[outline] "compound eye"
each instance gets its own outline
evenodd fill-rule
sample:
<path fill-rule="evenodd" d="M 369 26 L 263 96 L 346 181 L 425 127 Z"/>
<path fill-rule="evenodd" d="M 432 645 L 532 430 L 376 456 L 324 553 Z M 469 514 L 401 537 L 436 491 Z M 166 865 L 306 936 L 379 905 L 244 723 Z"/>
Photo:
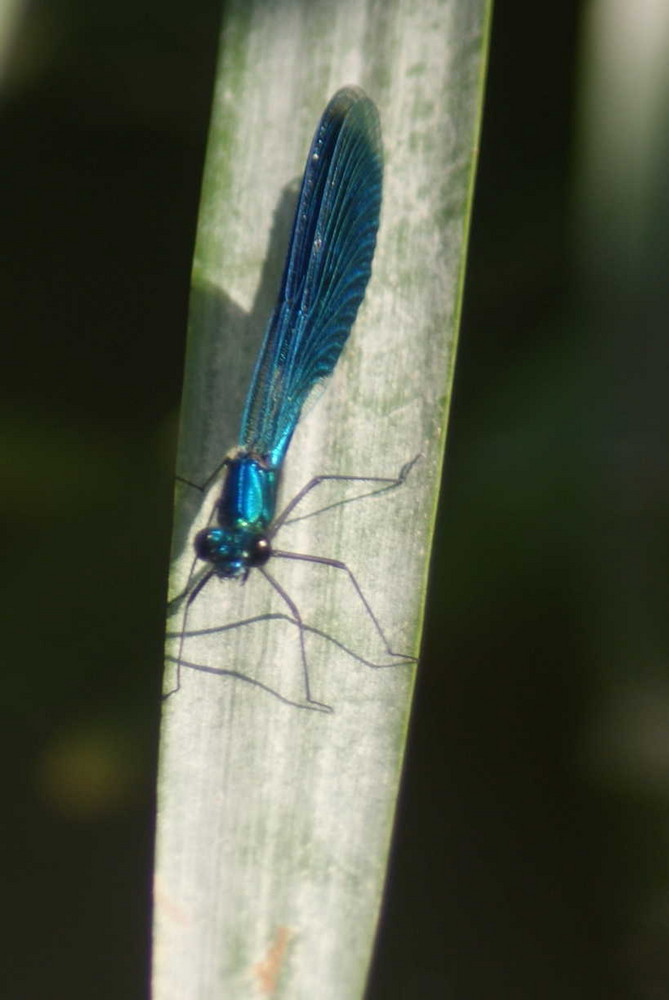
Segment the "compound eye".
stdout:
<path fill-rule="evenodd" d="M 254 542 L 249 554 L 249 565 L 255 567 L 263 565 L 268 561 L 272 554 L 271 545 L 267 537 L 261 534 Z"/>
<path fill-rule="evenodd" d="M 204 560 L 210 560 L 212 548 L 211 533 L 209 529 L 203 529 L 196 534 L 194 541 L 194 547 L 197 557 Z"/>

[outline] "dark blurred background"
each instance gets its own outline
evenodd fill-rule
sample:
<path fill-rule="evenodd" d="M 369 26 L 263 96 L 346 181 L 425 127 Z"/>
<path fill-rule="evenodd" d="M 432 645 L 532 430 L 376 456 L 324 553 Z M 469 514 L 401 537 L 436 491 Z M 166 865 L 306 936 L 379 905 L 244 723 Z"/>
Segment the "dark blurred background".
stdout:
<path fill-rule="evenodd" d="M 528 0 L 506 0 L 495 14 L 463 324 L 424 648 L 393 866 L 368 999 L 669 998 L 669 678 L 666 659 L 669 472 L 666 427 L 669 218 L 667 89 L 655 98 L 652 138 L 635 126 L 649 118 L 644 64 L 624 70 L 639 82 L 627 123 L 616 100 L 616 59 L 600 65 L 589 4 L 567 0 L 540 10 Z M 146 997 L 150 874 L 163 621 L 177 407 L 180 393 L 189 278 L 218 35 L 218 0 L 191 4 L 121 0 L 114 5 L 54 0 L 28 5 L 4 81 L 2 218 L 4 231 L 2 408 L 3 620 L 1 706 L 3 951 L 0 997 L 131 999 Z M 622 33 L 621 67 L 638 41 Z"/>

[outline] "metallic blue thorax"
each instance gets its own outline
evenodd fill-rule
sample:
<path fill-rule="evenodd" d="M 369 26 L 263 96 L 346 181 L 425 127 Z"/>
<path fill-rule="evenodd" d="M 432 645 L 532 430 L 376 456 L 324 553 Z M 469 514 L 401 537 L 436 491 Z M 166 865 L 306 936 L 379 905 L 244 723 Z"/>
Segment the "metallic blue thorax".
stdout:
<path fill-rule="evenodd" d="M 233 531 L 240 529 L 265 532 L 274 516 L 278 481 L 278 470 L 270 468 L 258 458 L 245 452 L 240 452 L 233 458 L 228 460 L 226 476 L 221 496 L 217 505 L 217 517 L 220 527 Z"/>
<path fill-rule="evenodd" d="M 216 509 L 219 526 L 199 532 L 194 542 L 197 555 L 211 564 L 216 575 L 226 578 L 245 578 L 252 567 L 262 565 L 269 558 L 271 551 L 268 535 L 269 526 L 274 516 L 279 473 L 256 456 L 241 450 L 233 458 L 227 460 L 226 476 Z"/>

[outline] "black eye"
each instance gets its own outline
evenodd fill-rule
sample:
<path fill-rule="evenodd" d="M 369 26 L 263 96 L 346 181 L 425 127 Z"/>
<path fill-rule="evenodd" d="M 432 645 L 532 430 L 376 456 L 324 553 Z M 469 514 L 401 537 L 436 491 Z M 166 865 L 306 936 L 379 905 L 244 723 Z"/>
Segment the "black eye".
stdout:
<path fill-rule="evenodd" d="M 197 557 L 206 560 L 210 560 L 211 550 L 210 533 L 209 529 L 204 529 L 198 532 L 194 540 L 194 547 Z"/>
<path fill-rule="evenodd" d="M 255 567 L 263 565 L 268 561 L 272 554 L 270 542 L 266 536 L 260 535 L 254 541 L 249 552 L 249 565 Z"/>

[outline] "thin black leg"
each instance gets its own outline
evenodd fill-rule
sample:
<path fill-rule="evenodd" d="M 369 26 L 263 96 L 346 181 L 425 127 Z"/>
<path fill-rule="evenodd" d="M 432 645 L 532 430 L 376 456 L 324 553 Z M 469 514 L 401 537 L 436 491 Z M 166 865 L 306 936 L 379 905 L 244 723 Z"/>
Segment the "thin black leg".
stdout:
<path fill-rule="evenodd" d="M 182 659 L 183 646 L 186 633 L 186 626 L 190 607 L 197 596 L 211 579 L 215 575 L 214 570 L 210 570 L 202 577 L 188 595 L 181 634 L 178 655 L 176 662 L 175 681 L 175 685 L 170 691 L 163 693 L 163 700 L 165 700 L 180 690 L 180 675 Z M 188 586 L 185 591 L 174 600 L 180 600 L 188 591 Z M 190 576 L 192 576 L 194 561 Z"/>
<path fill-rule="evenodd" d="M 202 494 L 206 493 L 211 485 L 217 478 L 228 463 L 230 457 L 226 455 L 222 462 L 218 465 L 212 473 L 202 485 L 198 484 L 179 475 L 174 476 L 178 481 L 196 490 Z"/>
<path fill-rule="evenodd" d="M 389 655 L 400 658 L 408 662 L 417 662 L 417 658 L 406 654 L 396 652 L 391 649 L 384 632 L 368 601 L 350 568 L 342 561 L 330 558 L 287 552 L 279 550 L 273 550 L 274 557 L 304 561 L 326 566 L 345 571 L 357 594 L 373 623 Z"/>
<path fill-rule="evenodd" d="M 226 624 L 191 630 L 183 632 L 166 632 L 166 638 L 175 638 L 183 636 L 185 639 L 219 634 L 236 629 L 269 621 L 284 621 L 300 629 L 300 622 L 286 613 L 278 612 L 266 612 L 252 617 L 231 622 Z M 402 664 L 394 663 L 379 663 L 367 659 L 327 632 L 303 621 L 301 626 L 304 632 L 313 634 L 331 643 L 354 660 L 364 666 L 374 669 L 393 669 Z M 193 669 L 200 669 L 206 672 L 226 674 L 230 671 L 190 663 L 186 664 Z M 414 657 L 405 657 L 407 662 L 416 662 Z M 176 657 L 167 657 L 172 662 L 176 661 Z M 183 660 L 185 666 L 187 661 Z"/>
<path fill-rule="evenodd" d="M 258 567 L 263 575 L 279 595 L 289 608 L 299 628 L 300 647 L 303 670 L 306 701 L 316 710 L 331 713 L 332 708 L 311 698 L 309 675 L 304 638 L 304 624 L 298 609 L 294 602 L 283 588 L 268 572 L 265 567 Z"/>
<path fill-rule="evenodd" d="M 291 519 L 292 522 L 314 516 L 339 506 L 389 491 L 403 484 L 415 464 L 421 456 L 420 453 L 403 466 L 397 477 L 380 477 L 337 475 L 322 475 L 314 477 L 292 498 L 284 509 L 274 520 L 271 527 L 271 537 L 277 534 L 281 527 L 286 524 L 292 512 L 314 488 L 327 481 L 373 483 L 380 484 L 379 487 L 357 497 L 347 498 L 335 502 L 301 517 Z"/>

